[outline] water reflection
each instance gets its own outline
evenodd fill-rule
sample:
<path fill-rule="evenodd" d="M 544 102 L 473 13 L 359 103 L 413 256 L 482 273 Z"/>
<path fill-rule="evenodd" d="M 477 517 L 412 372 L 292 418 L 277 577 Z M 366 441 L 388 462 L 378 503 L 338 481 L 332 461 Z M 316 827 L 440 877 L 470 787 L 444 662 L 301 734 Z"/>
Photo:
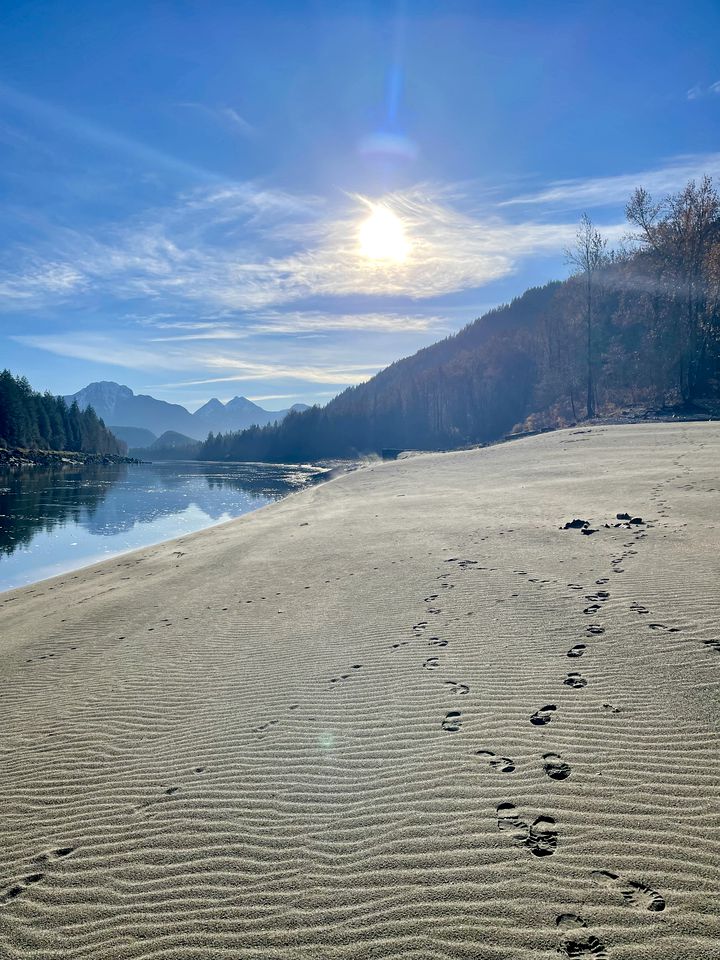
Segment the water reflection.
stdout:
<path fill-rule="evenodd" d="M 241 515 L 280 498 L 316 479 L 317 471 L 309 467 L 251 464 L 220 464 L 171 462 L 150 464 L 0 470 L 0 591 L 100 560 L 111 555 L 177 536 Z"/>
<path fill-rule="evenodd" d="M 38 532 L 49 533 L 66 522 L 79 523 L 91 519 L 110 488 L 127 468 L 126 464 L 105 466 L 90 465 L 81 469 L 54 469 L 32 468 L 0 471 L 0 555 L 10 555 L 20 548 L 30 543 Z"/>

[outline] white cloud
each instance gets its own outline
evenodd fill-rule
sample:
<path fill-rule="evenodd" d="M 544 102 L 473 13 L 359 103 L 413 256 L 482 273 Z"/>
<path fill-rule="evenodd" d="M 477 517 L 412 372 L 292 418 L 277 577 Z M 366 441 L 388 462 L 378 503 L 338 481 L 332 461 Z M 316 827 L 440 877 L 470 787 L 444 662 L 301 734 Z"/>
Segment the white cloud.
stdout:
<path fill-rule="evenodd" d="M 720 81 L 716 81 L 706 86 L 698 83 L 687 91 L 687 100 L 696 100 L 707 96 L 720 95 Z"/>
<path fill-rule="evenodd" d="M 199 112 L 242 135 L 247 138 L 253 138 L 257 132 L 255 128 L 231 106 L 211 107 L 201 103 L 193 102 L 182 102 L 178 106 L 191 109 Z"/>
<path fill-rule="evenodd" d="M 147 303 L 149 314 L 133 321 L 151 331 L 155 342 L 145 339 L 135 346 L 143 366 L 178 368 L 181 361 L 169 347 L 184 341 L 233 341 L 265 336 L 315 336 L 353 330 L 381 334 L 445 332 L 448 328 L 439 315 L 391 308 L 394 299 L 421 301 L 478 288 L 513 273 L 521 262 L 540 256 L 557 256 L 574 239 L 578 211 L 623 203 L 638 183 L 657 193 L 668 192 L 705 173 L 720 175 L 720 153 L 678 157 L 661 167 L 634 174 L 553 183 L 541 190 L 498 202 L 483 194 L 484 209 L 473 209 L 471 185 L 422 185 L 385 196 L 382 201 L 403 220 L 411 254 L 401 263 L 376 262 L 359 255 L 358 228 L 367 213 L 368 198 L 338 194 L 333 200 L 293 194 L 254 183 L 214 183 L 182 196 L 170 207 L 152 210 L 129 222 L 102 226 L 90 233 L 57 227 L 35 246 L 30 260 L 22 249 L 6 251 L 0 284 L 6 309 L 39 309 L 61 303 L 93 309 L 130 302 L 125 318 L 131 319 L 139 301 Z M 357 297 L 382 297 L 382 309 L 356 313 Z M 83 350 L 95 360 L 103 349 L 87 339 L 81 344 L 69 341 L 64 350 Z M 601 228 L 612 243 L 628 232 L 625 223 L 612 223 Z M 298 309 L 293 304 L 311 301 L 328 302 L 328 308 Z M 526 205 L 534 216 L 517 219 L 516 209 Z M 557 217 L 557 210 L 573 211 L 571 215 Z M 169 345 L 158 356 L 159 342 Z"/>
<path fill-rule="evenodd" d="M 181 370 L 187 368 L 188 356 L 128 344 L 113 337 L 89 334 L 75 334 L 66 332 L 61 335 L 15 335 L 10 338 L 19 343 L 49 352 L 56 355 L 127 368 L 145 370 L 170 369 Z"/>
<path fill-rule="evenodd" d="M 406 262 L 390 264 L 361 257 L 356 233 L 367 212 L 364 197 L 345 198 L 333 209 L 315 198 L 293 198 L 280 191 L 231 186 L 205 190 L 179 200 L 177 207 L 89 236 L 65 229 L 48 240 L 54 264 L 73 270 L 77 288 L 118 300 L 151 299 L 159 311 L 202 303 L 204 310 L 262 311 L 308 298 L 363 296 L 403 297 L 421 300 L 480 286 L 511 273 L 522 258 L 559 252 L 574 234 L 575 223 L 506 222 L 498 216 L 478 216 L 460 211 L 460 198 L 453 198 L 446 188 L 419 188 L 390 195 L 383 200 L 403 220 L 411 250 Z M 53 290 L 30 274 L 0 276 L 33 306 L 53 301 Z"/>
<path fill-rule="evenodd" d="M 259 313 L 235 322 L 164 322 L 155 326 L 164 330 L 176 329 L 187 332 L 152 337 L 149 342 L 169 342 L 215 340 L 237 340 L 270 335 L 284 336 L 301 333 L 325 333 L 343 331 L 372 331 L 396 333 L 413 333 L 431 331 L 437 333 L 450 331 L 444 318 L 433 315 L 406 315 L 399 313 L 373 313 L 341 314 L 319 311 Z"/>
<path fill-rule="evenodd" d="M 678 191 L 691 179 L 698 179 L 705 175 L 720 176 L 720 153 L 675 157 L 664 166 L 639 172 L 608 177 L 558 181 L 536 192 L 521 195 L 502 202 L 501 207 L 528 205 L 577 210 L 622 204 L 626 203 L 635 188 L 642 186 L 650 192 L 659 194 Z"/>
<path fill-rule="evenodd" d="M 82 289 L 86 284 L 86 277 L 69 263 L 46 262 L 35 267 L 31 267 L 16 275 L 6 275 L 5 279 L 0 281 L 0 296 L 13 301 L 29 301 L 28 305 L 32 305 L 38 298 L 61 299 Z M 9 305 L 17 307 L 17 302 Z"/>
<path fill-rule="evenodd" d="M 214 377 L 186 380 L 158 385 L 167 388 L 174 388 L 223 383 L 242 382 L 257 380 L 281 380 L 286 379 L 340 386 L 360 383 L 368 379 L 385 366 L 386 362 L 358 365 L 339 365 L 335 367 L 300 366 L 278 363 L 259 363 L 218 356 L 215 360 L 215 366 L 224 369 L 236 369 L 236 374 Z"/>
<path fill-rule="evenodd" d="M 336 357 L 340 350 L 307 351 L 303 359 L 295 359 L 297 351 L 288 350 L 285 357 L 279 359 L 266 357 L 260 354 L 252 358 L 226 353 L 214 353 L 189 351 L 182 345 L 158 351 L 151 341 L 144 341 L 137 345 L 126 343 L 120 338 L 96 334 L 66 332 L 61 335 L 16 335 L 11 337 L 14 341 L 57 355 L 136 370 L 223 371 L 223 375 L 196 378 L 158 385 L 164 387 L 184 387 L 215 383 L 247 381 L 275 381 L 285 379 L 340 386 L 362 382 L 387 364 L 387 359 L 347 364 Z"/>

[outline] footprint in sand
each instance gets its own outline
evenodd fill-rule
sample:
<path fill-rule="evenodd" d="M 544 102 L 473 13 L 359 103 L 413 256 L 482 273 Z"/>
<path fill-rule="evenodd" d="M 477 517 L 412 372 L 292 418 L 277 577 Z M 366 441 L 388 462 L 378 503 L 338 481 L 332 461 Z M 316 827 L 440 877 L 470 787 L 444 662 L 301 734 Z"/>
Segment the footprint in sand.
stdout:
<path fill-rule="evenodd" d="M 255 734 L 261 734 L 273 726 L 279 723 L 279 719 L 272 719 L 265 722 L 266 723 L 259 724 L 251 728 L 251 732 Z"/>
<path fill-rule="evenodd" d="M 514 761 L 507 757 L 497 756 L 494 752 L 486 750 L 477 750 L 476 755 L 487 759 L 488 765 L 493 769 L 503 773 L 511 773 L 515 771 L 515 766 Z"/>
<path fill-rule="evenodd" d="M 442 721 L 441 724 L 442 729 L 448 732 L 459 732 L 462 726 L 461 711 L 449 711 Z"/>
<path fill-rule="evenodd" d="M 552 703 L 541 708 L 530 717 L 530 722 L 534 725 L 540 726 L 548 724 L 552 718 L 552 714 L 556 711 L 557 707 Z"/>
<path fill-rule="evenodd" d="M 343 674 L 338 677 L 334 677 L 330 679 L 329 683 L 335 683 L 347 680 L 353 675 L 349 673 L 347 674 Z M 363 668 L 361 664 L 352 664 L 350 670 L 356 671 Z"/>
<path fill-rule="evenodd" d="M 625 902 L 636 907 L 654 912 L 660 912 L 665 909 L 666 903 L 663 896 L 643 883 L 626 879 L 609 871 L 597 870 L 591 872 L 590 876 L 594 882 L 603 887 L 621 894 Z"/>
<path fill-rule="evenodd" d="M 567 653 L 567 657 L 574 658 L 578 658 L 584 655 L 586 649 L 586 645 L 582 643 L 578 643 L 573 646 Z"/>
<path fill-rule="evenodd" d="M 594 935 L 575 933 L 571 936 L 567 936 L 558 951 L 570 958 L 596 958 L 596 960 L 607 960 L 608 955 L 602 942 Z M 556 918 L 556 925 L 560 931 L 578 931 L 588 926 L 582 917 L 572 914 L 562 914 Z"/>
<path fill-rule="evenodd" d="M 528 835 L 528 825 L 520 819 L 516 807 L 511 803 L 505 802 L 500 804 L 496 807 L 498 828 L 502 832 L 507 832 L 511 834 L 511 838 L 515 843 L 522 844 L 526 842 Z"/>
<path fill-rule="evenodd" d="M 56 848 L 49 853 L 44 859 L 62 859 L 68 856 L 74 852 L 75 848 L 68 846 L 66 847 Z"/>
<path fill-rule="evenodd" d="M 568 938 L 562 945 L 560 949 L 569 958 L 595 958 L 595 960 L 607 960 L 608 956 L 603 943 L 595 935 L 588 935 L 587 937 L 575 938 Z"/>
<path fill-rule="evenodd" d="M 469 694 L 469 686 L 466 684 L 450 680 L 445 680 L 444 684 L 448 689 L 448 691 L 454 695 L 461 696 Z"/>
<path fill-rule="evenodd" d="M 554 753 L 547 753 L 542 756 L 543 762 L 543 769 L 546 775 L 552 779 L 561 781 L 567 779 L 571 774 L 571 768 L 560 756 Z"/>
<path fill-rule="evenodd" d="M 600 635 L 605 632 L 605 628 L 598 624 L 591 624 L 586 627 L 586 632 L 591 635 Z"/>
<path fill-rule="evenodd" d="M 599 603 L 594 603 L 583 609 L 583 613 L 587 615 L 591 615 L 598 612 L 601 608 Z"/>
<path fill-rule="evenodd" d="M 512 803 L 500 803 L 497 808 L 498 827 L 501 831 L 510 833 L 513 842 L 528 849 L 533 856 L 542 857 L 552 855 L 557 847 L 557 833 L 555 829 L 555 820 L 551 817 L 543 815 L 537 817 L 529 827 L 519 816 L 517 810 Z"/>
<path fill-rule="evenodd" d="M 430 646 L 431 645 L 437 647 L 444 647 L 448 645 L 449 641 L 446 639 L 441 639 L 437 637 L 431 637 L 428 642 Z"/>
<path fill-rule="evenodd" d="M 440 662 L 438 657 L 430 657 L 424 661 L 423 665 L 424 669 L 433 670 L 438 668 Z"/>
<path fill-rule="evenodd" d="M 30 886 L 38 882 L 46 876 L 42 873 L 34 873 L 25 876 L 18 881 L 12 883 L 0 890 L 0 907 L 13 900 L 21 894 Z"/>
<path fill-rule="evenodd" d="M 567 678 L 562 683 L 575 689 L 580 689 L 587 686 L 587 680 L 581 676 L 581 674 L 577 672 L 572 672 L 567 674 Z"/>
<path fill-rule="evenodd" d="M 534 856 L 541 857 L 552 855 L 555 851 L 557 846 L 557 831 L 555 830 L 556 822 L 552 817 L 542 815 L 537 817 L 529 829 L 528 839 L 526 845 L 530 851 Z"/>
<path fill-rule="evenodd" d="M 3 888 L 0 888 L 0 907 L 13 900 L 23 893 L 27 888 L 44 879 L 45 874 L 41 872 L 36 872 L 24 876 L 19 880 L 11 883 Z M 48 853 L 44 854 L 37 858 L 37 862 L 42 863 L 48 863 L 57 859 L 63 859 L 73 853 L 76 848 L 68 846 L 54 849 Z"/>

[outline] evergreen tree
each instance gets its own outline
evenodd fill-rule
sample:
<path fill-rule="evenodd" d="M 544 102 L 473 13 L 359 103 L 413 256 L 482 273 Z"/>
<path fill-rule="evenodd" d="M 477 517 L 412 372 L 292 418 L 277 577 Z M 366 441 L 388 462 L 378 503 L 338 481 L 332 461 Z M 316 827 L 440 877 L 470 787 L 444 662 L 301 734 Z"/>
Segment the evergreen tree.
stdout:
<path fill-rule="evenodd" d="M 34 392 L 25 378 L 16 378 L 7 369 L 0 372 L 0 446 L 30 449 L 63 450 L 78 452 L 117 455 L 125 453 L 125 447 L 105 426 L 90 406 L 82 412 L 75 401 L 69 409 L 63 398 Z"/>

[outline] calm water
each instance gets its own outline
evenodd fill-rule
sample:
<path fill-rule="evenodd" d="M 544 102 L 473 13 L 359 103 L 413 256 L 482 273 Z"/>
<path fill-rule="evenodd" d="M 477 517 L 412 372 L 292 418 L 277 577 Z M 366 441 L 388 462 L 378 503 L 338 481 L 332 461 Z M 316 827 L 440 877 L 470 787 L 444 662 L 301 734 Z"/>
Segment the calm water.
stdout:
<path fill-rule="evenodd" d="M 0 591 L 11 589 L 138 548 L 196 531 L 255 510 L 315 481 L 317 472 L 314 468 L 276 465 L 167 462 L 141 465 L 86 466 L 60 469 L 30 468 L 0 471 Z"/>

